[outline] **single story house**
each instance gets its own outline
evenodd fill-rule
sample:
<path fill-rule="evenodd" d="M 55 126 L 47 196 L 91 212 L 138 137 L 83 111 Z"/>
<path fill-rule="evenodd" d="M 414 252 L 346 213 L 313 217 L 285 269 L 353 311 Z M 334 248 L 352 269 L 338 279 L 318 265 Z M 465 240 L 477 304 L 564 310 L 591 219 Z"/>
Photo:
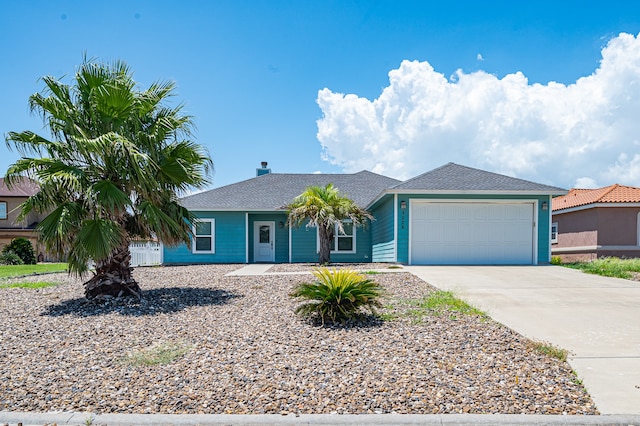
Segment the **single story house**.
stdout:
<path fill-rule="evenodd" d="M 640 188 L 616 184 L 596 189 L 572 189 L 565 195 L 552 199 L 552 255 L 559 256 L 565 261 L 584 261 L 608 256 L 627 257 L 640 257 Z"/>
<path fill-rule="evenodd" d="M 287 225 L 287 212 L 282 208 L 311 185 L 324 186 L 330 182 L 357 204 L 371 212 L 375 219 L 365 227 L 354 229 L 347 222 L 344 234 L 335 236 L 331 258 L 333 262 L 395 262 L 405 264 L 536 264 L 550 262 L 551 198 L 566 193 L 563 189 L 450 163 L 408 180 L 401 181 L 367 171 L 350 174 L 286 174 L 272 173 L 263 162 L 255 178 L 182 198 L 180 203 L 201 219 L 195 226 L 192 244 L 164 248 L 164 264 L 217 263 L 281 263 L 318 262 L 318 229 L 308 227 L 292 228 Z"/>

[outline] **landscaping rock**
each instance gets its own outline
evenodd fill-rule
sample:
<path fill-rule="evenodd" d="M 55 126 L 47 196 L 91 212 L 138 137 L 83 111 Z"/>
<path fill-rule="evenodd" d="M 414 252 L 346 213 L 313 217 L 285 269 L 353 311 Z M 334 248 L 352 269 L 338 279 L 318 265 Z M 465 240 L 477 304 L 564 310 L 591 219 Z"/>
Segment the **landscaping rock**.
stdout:
<path fill-rule="evenodd" d="M 68 411 L 106 413 L 418 413 L 472 413 L 597 414 L 593 402 L 566 363 L 537 353 L 524 337 L 495 322 L 479 316 L 439 314 L 418 315 L 409 300 L 426 296 L 435 289 L 406 272 L 370 275 L 389 292 L 380 314 L 393 320 L 372 319 L 322 327 L 293 314 L 298 302 L 287 296 L 296 284 L 313 279 L 311 275 L 224 276 L 243 265 L 201 265 L 197 266 L 136 268 L 133 276 L 143 290 L 144 302 L 112 299 L 90 304 L 84 299 L 81 281 L 62 273 L 46 277 L 63 283 L 58 286 L 39 289 L 0 288 L 0 411 Z M 143 356 L 169 346 L 185 347 L 185 353 L 166 363 L 147 365 L 131 362 L 132 356 Z M 270 270 L 308 272 L 311 265 L 278 265 Z M 365 265 L 360 270 L 374 269 Z"/>

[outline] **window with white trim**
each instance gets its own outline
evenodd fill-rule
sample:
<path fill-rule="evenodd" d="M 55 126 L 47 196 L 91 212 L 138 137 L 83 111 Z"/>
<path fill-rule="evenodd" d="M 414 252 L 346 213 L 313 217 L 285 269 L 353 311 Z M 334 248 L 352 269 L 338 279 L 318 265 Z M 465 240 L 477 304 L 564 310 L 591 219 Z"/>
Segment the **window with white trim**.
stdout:
<path fill-rule="evenodd" d="M 558 241 L 558 223 L 552 223 L 551 228 L 551 243 L 557 243 Z"/>
<path fill-rule="evenodd" d="M 202 253 L 215 253 L 215 219 L 198 219 L 193 226 L 192 252 L 195 254 Z"/>
<path fill-rule="evenodd" d="M 334 233 L 334 241 L 332 251 L 337 252 L 355 252 L 355 229 L 351 220 L 342 221 L 343 232 L 340 232 L 337 224 Z"/>
<path fill-rule="evenodd" d="M 0 219 L 7 219 L 7 202 L 0 202 Z"/>

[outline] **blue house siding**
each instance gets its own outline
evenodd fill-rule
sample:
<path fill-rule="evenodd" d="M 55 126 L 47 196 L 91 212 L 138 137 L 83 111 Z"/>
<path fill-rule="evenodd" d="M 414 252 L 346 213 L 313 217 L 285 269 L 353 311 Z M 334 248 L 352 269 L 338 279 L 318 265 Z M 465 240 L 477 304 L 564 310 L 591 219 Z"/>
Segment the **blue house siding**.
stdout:
<path fill-rule="evenodd" d="M 313 263 L 318 261 L 317 242 L 317 229 L 312 227 L 307 227 L 303 225 L 298 228 L 291 229 L 291 244 L 292 248 L 291 253 L 291 263 Z M 362 227 L 356 228 L 356 253 L 345 253 L 331 252 L 331 261 L 340 263 L 344 262 L 349 263 L 364 263 L 371 262 L 371 224 L 368 224 L 366 228 Z"/>
<path fill-rule="evenodd" d="M 549 210 L 551 207 L 551 197 L 546 195 L 500 195 L 496 194 L 478 195 L 453 194 L 447 195 L 418 194 L 398 194 L 398 206 L 399 210 L 397 222 L 398 230 L 398 240 L 397 244 L 398 250 L 397 261 L 401 263 L 408 264 L 409 260 L 409 228 L 410 218 L 409 199 L 459 200 L 538 200 L 537 225 L 537 263 L 548 263 L 550 259 L 550 225 Z M 407 208 L 403 210 L 399 208 L 401 201 L 406 201 Z M 542 210 L 542 206 L 546 200 L 548 210 Z"/>
<path fill-rule="evenodd" d="M 291 229 L 291 262 L 293 263 L 318 262 L 317 245 L 317 229 L 303 225 L 299 227 Z"/>
<path fill-rule="evenodd" d="M 259 221 L 272 221 L 275 225 L 275 263 L 287 263 L 289 260 L 289 237 L 288 229 L 285 225 L 287 221 L 287 217 L 286 213 L 249 213 L 248 217 L 249 225 L 249 263 L 254 263 L 254 222 Z"/>
<path fill-rule="evenodd" d="M 191 245 L 181 244 L 175 247 L 164 247 L 164 264 L 189 264 L 212 263 L 245 263 L 245 256 L 246 250 L 245 243 L 246 239 L 245 220 L 245 212 L 211 212 L 193 211 L 199 218 L 211 218 L 215 219 L 215 253 L 192 253 Z"/>
<path fill-rule="evenodd" d="M 372 262 L 396 262 L 394 234 L 394 195 L 388 195 L 370 211 L 376 219 L 371 225 L 372 253 Z"/>

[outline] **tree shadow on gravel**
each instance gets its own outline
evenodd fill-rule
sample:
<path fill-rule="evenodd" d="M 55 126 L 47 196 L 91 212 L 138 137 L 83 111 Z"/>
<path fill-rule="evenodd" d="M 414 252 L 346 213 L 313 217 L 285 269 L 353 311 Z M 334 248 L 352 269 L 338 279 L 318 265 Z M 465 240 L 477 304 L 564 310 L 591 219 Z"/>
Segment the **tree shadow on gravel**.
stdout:
<path fill-rule="evenodd" d="M 143 291 L 142 302 L 132 298 L 120 299 L 111 299 L 99 302 L 91 302 L 84 298 L 71 299 L 63 301 L 58 304 L 48 306 L 41 315 L 55 317 L 67 315 L 73 315 L 81 317 L 89 317 L 109 314 L 114 312 L 127 316 L 143 316 L 178 312 L 190 307 L 199 306 L 223 305 L 244 295 L 217 289 L 172 287 L 170 288 L 162 288 Z"/>

